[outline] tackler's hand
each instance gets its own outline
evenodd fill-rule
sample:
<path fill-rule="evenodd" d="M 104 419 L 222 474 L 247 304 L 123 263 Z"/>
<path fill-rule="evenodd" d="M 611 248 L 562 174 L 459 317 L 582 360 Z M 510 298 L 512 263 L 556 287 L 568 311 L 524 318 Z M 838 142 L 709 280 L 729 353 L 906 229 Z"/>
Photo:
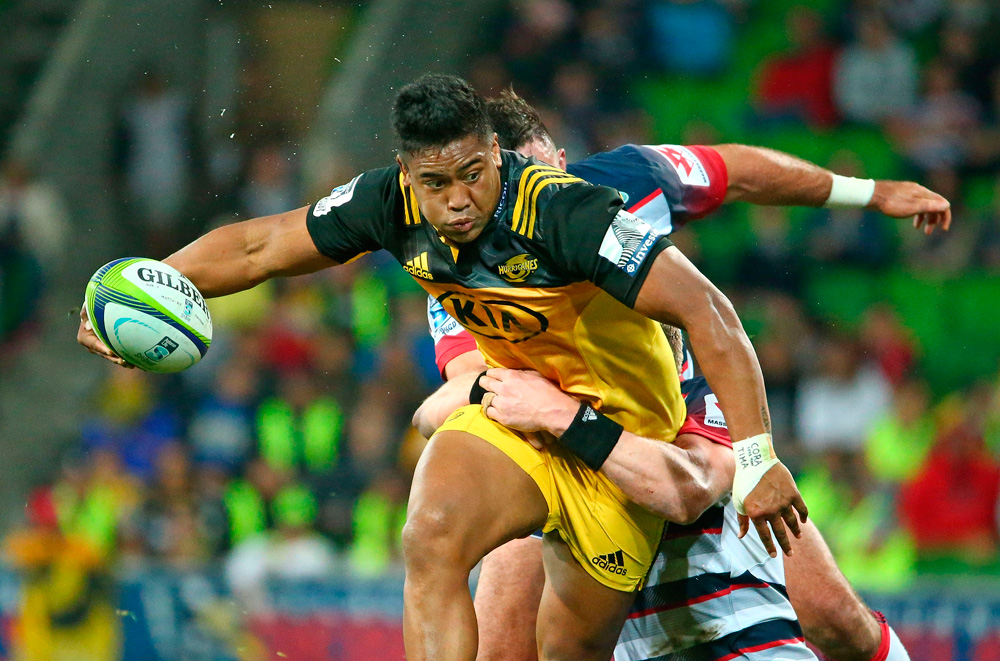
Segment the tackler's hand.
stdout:
<path fill-rule="evenodd" d="M 495 368 L 489 370 L 480 380 L 480 385 L 488 391 L 483 400 L 484 411 L 487 416 L 508 427 L 524 432 L 546 432 L 557 438 L 568 428 L 580 406 L 578 401 L 559 390 L 557 386 L 535 371 Z M 530 440 L 535 447 L 540 447 L 550 439 L 543 434 L 535 434 Z"/>
<path fill-rule="evenodd" d="M 874 193 L 868 207 L 894 218 L 913 218 L 914 228 L 921 229 L 928 235 L 939 227 L 946 232 L 950 227 L 951 219 L 950 203 L 942 196 L 914 182 L 880 180 L 876 181 Z"/>

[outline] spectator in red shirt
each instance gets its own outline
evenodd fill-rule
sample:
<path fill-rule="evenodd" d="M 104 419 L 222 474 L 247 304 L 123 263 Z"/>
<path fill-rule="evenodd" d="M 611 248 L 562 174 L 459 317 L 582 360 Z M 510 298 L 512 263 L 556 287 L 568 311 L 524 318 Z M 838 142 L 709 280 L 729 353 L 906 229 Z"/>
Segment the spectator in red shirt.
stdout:
<path fill-rule="evenodd" d="M 962 419 L 942 431 L 918 475 L 902 488 L 900 496 L 900 516 L 913 537 L 920 553 L 924 558 L 948 557 L 972 564 L 981 564 L 994 559 L 998 549 L 996 512 L 1000 488 L 1000 466 L 985 450 L 982 433 L 972 421 L 972 411 L 966 411 Z"/>
<path fill-rule="evenodd" d="M 788 14 L 786 26 L 791 49 L 766 61 L 759 73 L 756 103 L 758 113 L 765 119 L 803 121 L 815 127 L 834 126 L 838 118 L 832 92 L 832 83 L 836 52 L 825 36 L 822 17 L 817 11 L 799 6 Z"/>

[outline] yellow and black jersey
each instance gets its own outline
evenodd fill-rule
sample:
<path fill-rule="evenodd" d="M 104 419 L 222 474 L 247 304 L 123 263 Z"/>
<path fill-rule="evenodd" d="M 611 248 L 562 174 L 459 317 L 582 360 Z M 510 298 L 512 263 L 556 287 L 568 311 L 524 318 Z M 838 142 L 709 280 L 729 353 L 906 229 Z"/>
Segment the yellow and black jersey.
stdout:
<path fill-rule="evenodd" d="M 308 213 L 308 229 L 319 251 L 342 264 L 365 253 L 385 248 L 465 328 L 474 334 L 489 365 L 536 369 L 567 392 L 588 401 L 634 433 L 671 441 L 685 416 L 672 354 L 658 325 L 630 309 L 654 259 L 671 242 L 622 208 L 622 201 L 615 189 L 591 185 L 567 173 L 505 150 L 502 154 L 501 197 L 492 218 L 476 241 L 458 246 L 444 240 L 422 216 L 414 192 L 405 186 L 398 166 L 365 172 L 313 205 Z"/>

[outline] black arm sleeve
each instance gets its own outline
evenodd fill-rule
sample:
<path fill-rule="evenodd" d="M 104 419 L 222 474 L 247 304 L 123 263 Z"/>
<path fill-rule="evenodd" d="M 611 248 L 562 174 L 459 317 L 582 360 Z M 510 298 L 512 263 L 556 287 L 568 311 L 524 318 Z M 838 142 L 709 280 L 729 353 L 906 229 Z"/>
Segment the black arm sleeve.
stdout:
<path fill-rule="evenodd" d="M 314 243 L 321 253 L 340 263 L 345 263 L 362 254 L 382 248 L 387 228 L 392 221 L 396 190 L 397 167 L 365 172 L 349 182 L 333 190 L 330 195 L 310 206 L 307 217 L 307 228 Z"/>
<path fill-rule="evenodd" d="M 558 191 L 548 202 L 542 214 L 543 222 L 540 235 L 552 260 L 571 277 L 588 280 L 599 286 L 625 305 L 632 307 L 656 254 L 673 244 L 666 237 L 659 234 L 647 223 L 623 209 L 620 195 L 614 189 L 586 184 L 573 184 Z"/>

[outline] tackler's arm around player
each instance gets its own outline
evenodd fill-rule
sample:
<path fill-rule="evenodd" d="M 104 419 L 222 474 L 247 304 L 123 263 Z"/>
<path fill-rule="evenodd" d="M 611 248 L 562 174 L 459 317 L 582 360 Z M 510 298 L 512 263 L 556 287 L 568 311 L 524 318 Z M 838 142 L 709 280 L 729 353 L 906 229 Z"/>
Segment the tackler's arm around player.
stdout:
<path fill-rule="evenodd" d="M 412 419 L 412 424 L 425 438 L 430 438 L 434 433 L 456 409 L 470 404 L 469 393 L 485 366 L 478 352 L 470 352 L 470 359 L 478 358 L 477 369 L 464 371 L 451 377 L 446 383 L 425 399 L 415 412 Z"/>
<path fill-rule="evenodd" d="M 791 475 L 776 457 L 771 444 L 771 429 L 763 378 L 754 350 L 730 301 L 674 247 L 668 247 L 657 255 L 635 301 L 634 309 L 651 318 L 684 329 L 709 384 L 717 396 L 727 421 L 731 437 L 735 439 L 736 475 L 733 484 L 733 497 L 741 522 L 741 534 L 745 534 L 751 520 L 770 553 L 775 554 L 771 531 L 784 553 L 791 554 L 791 545 L 785 527 L 796 537 L 800 536 L 799 517 L 805 522 L 808 511 Z"/>
<path fill-rule="evenodd" d="M 487 394 L 483 399 L 486 415 L 506 426 L 526 432 L 540 432 L 528 438 L 539 449 L 547 442 L 560 442 L 575 450 L 575 443 L 583 443 L 603 457 L 598 468 L 633 501 L 668 521 L 681 524 L 692 523 L 731 489 L 733 474 L 732 452 L 729 448 L 694 434 L 681 434 L 672 444 L 648 439 L 606 423 L 602 415 L 583 404 L 534 371 L 495 368 L 487 371 L 479 380 Z M 582 429 L 589 425 L 593 430 Z"/>
<path fill-rule="evenodd" d="M 742 201 L 762 205 L 803 206 L 839 208 L 852 207 L 874 210 L 894 218 L 912 218 L 914 227 L 930 234 L 937 228 L 947 231 L 951 223 L 950 203 L 942 196 L 914 182 L 865 179 L 840 176 L 821 167 L 785 153 L 770 149 L 736 144 L 723 144 L 712 147 L 720 154 L 727 168 L 728 180 L 725 202 Z"/>

